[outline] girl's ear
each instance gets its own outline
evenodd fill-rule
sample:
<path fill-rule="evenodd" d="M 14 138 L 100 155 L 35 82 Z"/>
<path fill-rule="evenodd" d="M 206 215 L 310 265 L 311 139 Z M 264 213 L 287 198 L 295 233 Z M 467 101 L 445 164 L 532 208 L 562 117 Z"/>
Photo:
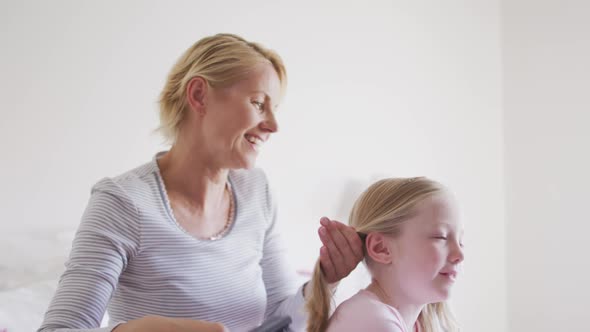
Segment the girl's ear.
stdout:
<path fill-rule="evenodd" d="M 392 241 L 380 233 L 372 232 L 367 235 L 365 242 L 366 246 L 367 254 L 373 261 L 383 264 L 391 264 L 393 261 L 393 253 L 389 242 Z"/>

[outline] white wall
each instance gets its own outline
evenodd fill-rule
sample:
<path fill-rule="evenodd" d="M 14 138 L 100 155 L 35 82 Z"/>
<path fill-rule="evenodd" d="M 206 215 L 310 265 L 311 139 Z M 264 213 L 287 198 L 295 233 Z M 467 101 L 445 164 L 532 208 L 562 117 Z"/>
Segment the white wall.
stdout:
<path fill-rule="evenodd" d="M 508 244 L 507 251 L 509 318 L 511 331 L 587 331 L 588 303 L 590 296 L 590 260 L 587 256 L 590 219 L 588 212 L 588 189 L 590 185 L 590 59 L 590 4 L 586 1 L 552 1 L 508 0 L 503 3 L 505 126 L 507 217 Z"/>
<path fill-rule="evenodd" d="M 287 244 L 293 251 L 294 268 L 311 268 L 319 247 L 316 231 L 321 214 L 345 220 L 351 199 L 371 180 L 379 176 L 427 175 L 450 185 L 460 200 L 466 229 L 467 266 L 455 294 L 454 305 L 466 331 L 507 331 L 502 126 L 500 9 L 498 0 L 428 1 L 251 1 L 178 1 L 174 2 L 118 1 L 3 2 L 0 11 L 0 90 L 2 171 L 0 175 L 0 232 L 12 241 L 3 242 L 2 278 L 28 278 L 19 274 L 22 268 L 52 278 L 56 273 L 46 258 L 64 256 L 71 231 L 78 223 L 92 184 L 102 177 L 115 175 L 146 161 L 159 149 L 159 138 L 149 132 L 157 126 L 156 99 L 170 67 L 183 50 L 200 37 L 218 32 L 233 32 L 261 42 L 279 51 L 287 65 L 290 79 L 289 92 L 279 116 L 281 132 L 268 144 L 260 160 L 277 190 Z M 350 292 L 356 279 L 351 279 L 340 294 Z M 51 245 L 53 237 L 59 237 L 59 247 Z"/>

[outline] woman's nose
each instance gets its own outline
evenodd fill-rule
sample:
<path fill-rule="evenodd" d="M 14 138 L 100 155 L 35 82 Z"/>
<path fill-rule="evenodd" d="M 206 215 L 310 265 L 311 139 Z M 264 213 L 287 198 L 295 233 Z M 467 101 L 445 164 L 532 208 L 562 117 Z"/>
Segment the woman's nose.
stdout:
<path fill-rule="evenodd" d="M 270 111 L 265 113 L 267 114 L 267 115 L 265 120 L 263 121 L 261 125 L 263 129 L 269 132 L 273 133 L 277 132 L 279 128 L 278 125 L 274 112 Z"/>

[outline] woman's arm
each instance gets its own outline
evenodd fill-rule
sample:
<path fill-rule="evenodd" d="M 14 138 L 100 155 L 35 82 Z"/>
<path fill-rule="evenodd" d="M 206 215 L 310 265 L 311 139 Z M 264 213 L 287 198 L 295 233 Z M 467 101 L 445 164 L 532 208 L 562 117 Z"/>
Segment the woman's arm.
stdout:
<path fill-rule="evenodd" d="M 229 332 L 222 324 L 186 319 L 172 318 L 157 316 L 148 316 L 135 320 L 133 320 L 115 327 L 111 332 Z"/>
<path fill-rule="evenodd" d="M 294 293 L 291 286 L 292 281 L 291 274 L 285 260 L 286 254 L 281 238 L 276 229 L 277 217 L 277 205 L 273 198 L 267 182 L 267 207 L 269 212 L 270 226 L 266 232 L 262 259 L 261 264 L 263 271 L 263 277 L 267 292 L 267 304 L 266 317 L 274 315 L 290 315 L 293 321 L 292 328 L 296 330 L 304 329 L 307 319 L 307 315 L 304 310 L 305 302 L 304 296 L 310 293 L 311 282 L 306 283 Z M 340 280 L 352 272 L 364 256 L 361 240 L 353 228 L 327 218 L 321 218 L 320 238 L 324 245 L 320 251 L 320 261 L 324 272 L 331 288 L 335 289 Z"/>
<path fill-rule="evenodd" d="M 137 211 L 130 201 L 108 192 L 98 190 L 93 192 L 75 237 L 69 259 L 66 265 L 66 270 L 61 277 L 55 294 L 46 313 L 45 318 L 38 332 L 58 331 L 62 332 L 79 330 L 96 331 L 110 331 L 114 326 L 100 329 L 99 327 L 109 300 L 117 286 L 119 277 L 131 258 L 137 253 L 139 246 L 139 237 L 138 215 Z"/>

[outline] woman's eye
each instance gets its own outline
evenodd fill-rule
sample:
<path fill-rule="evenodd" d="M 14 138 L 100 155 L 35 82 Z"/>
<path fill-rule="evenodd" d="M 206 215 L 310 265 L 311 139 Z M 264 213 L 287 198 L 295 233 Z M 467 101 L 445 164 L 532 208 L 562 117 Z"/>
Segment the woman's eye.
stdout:
<path fill-rule="evenodd" d="M 263 111 L 264 109 L 264 103 L 262 102 L 257 101 L 253 101 L 252 103 L 259 111 Z"/>
<path fill-rule="evenodd" d="M 442 240 L 447 240 L 447 237 L 442 235 L 438 235 L 440 236 L 435 236 L 432 238 Z"/>

